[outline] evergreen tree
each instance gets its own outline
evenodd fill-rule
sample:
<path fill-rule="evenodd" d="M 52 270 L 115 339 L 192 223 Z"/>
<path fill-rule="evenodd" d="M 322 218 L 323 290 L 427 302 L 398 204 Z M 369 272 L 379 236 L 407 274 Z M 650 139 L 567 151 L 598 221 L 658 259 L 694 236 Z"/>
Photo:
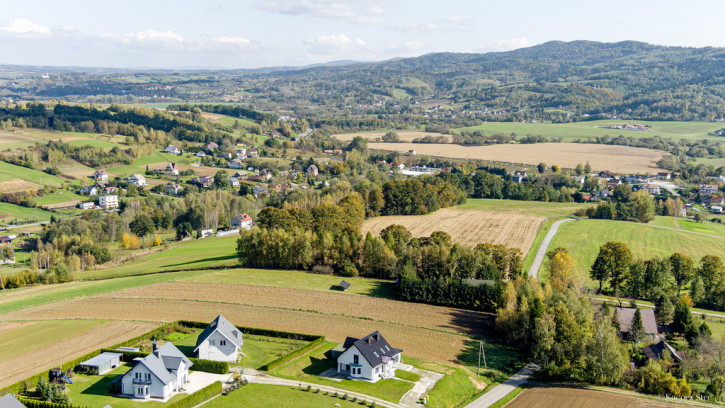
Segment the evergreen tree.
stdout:
<path fill-rule="evenodd" d="M 673 319 L 674 315 L 674 307 L 669 298 L 669 297 L 663 294 L 659 297 L 655 303 L 655 311 L 656 319 L 658 323 L 666 325 L 671 323 Z"/>
<path fill-rule="evenodd" d="M 675 307 L 673 319 L 672 326 L 673 331 L 683 334 L 685 333 L 685 331 L 693 325 L 692 320 L 692 316 L 689 308 L 687 304 L 681 299 L 679 300 Z"/>
<path fill-rule="evenodd" d="M 644 333 L 644 328 L 641 313 L 639 309 L 636 309 L 634 315 L 631 326 L 630 330 L 629 335 L 630 340 L 635 341 L 639 341 L 643 337 Z"/>

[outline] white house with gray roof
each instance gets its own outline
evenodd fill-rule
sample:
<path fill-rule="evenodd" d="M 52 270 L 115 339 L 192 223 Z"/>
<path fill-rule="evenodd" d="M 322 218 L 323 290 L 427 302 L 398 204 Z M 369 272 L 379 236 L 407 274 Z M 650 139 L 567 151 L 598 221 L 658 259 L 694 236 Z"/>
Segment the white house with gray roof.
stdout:
<path fill-rule="evenodd" d="M 217 361 L 237 362 L 243 343 L 243 333 L 220 314 L 199 334 L 194 352 L 198 352 L 198 358 Z"/>
<path fill-rule="evenodd" d="M 163 399 L 170 397 L 173 393 L 181 390 L 188 381 L 189 372 L 192 362 L 175 346 L 169 342 L 160 347 L 154 342 L 152 353 L 143 358 L 135 358 L 133 367 L 121 378 L 122 389 L 121 393 L 135 398 L 144 399 L 154 398 Z"/>
<path fill-rule="evenodd" d="M 337 358 L 337 372 L 353 379 L 360 379 L 375 382 L 380 379 L 391 378 L 395 376 L 395 371 L 394 364 L 400 362 L 402 350 L 390 346 L 380 333 L 377 331 L 360 339 L 348 337 L 343 344 L 343 351 Z"/>

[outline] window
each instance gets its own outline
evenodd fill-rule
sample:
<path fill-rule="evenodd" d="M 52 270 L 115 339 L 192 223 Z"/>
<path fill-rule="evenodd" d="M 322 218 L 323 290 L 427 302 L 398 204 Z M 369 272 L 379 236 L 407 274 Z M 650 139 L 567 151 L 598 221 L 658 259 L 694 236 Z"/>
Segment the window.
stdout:
<path fill-rule="evenodd" d="M 146 373 L 145 376 L 146 378 L 144 379 L 149 380 L 151 379 L 151 377 L 150 373 Z"/>
<path fill-rule="evenodd" d="M 219 342 L 220 346 L 226 346 L 226 340 L 220 340 Z"/>
<path fill-rule="evenodd" d="M 359 355 L 354 355 L 354 364 L 359 364 Z"/>
<path fill-rule="evenodd" d="M 215 344 L 214 340 L 209 340 L 211 346 L 212 345 L 213 346 L 214 344 L 215 346 Z"/>

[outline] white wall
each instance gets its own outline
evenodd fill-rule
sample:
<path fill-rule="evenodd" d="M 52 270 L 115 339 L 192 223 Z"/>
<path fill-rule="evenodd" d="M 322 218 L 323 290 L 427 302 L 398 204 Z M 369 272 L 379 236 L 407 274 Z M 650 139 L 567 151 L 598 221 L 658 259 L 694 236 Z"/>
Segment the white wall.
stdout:
<path fill-rule="evenodd" d="M 198 358 L 217 361 L 236 362 L 238 354 L 236 346 L 229 340 L 216 330 L 199 346 L 198 353 Z M 221 345 L 220 341 L 225 341 L 227 345 Z"/>
<path fill-rule="evenodd" d="M 134 395 L 135 391 L 135 385 L 132 383 L 136 372 L 140 372 L 145 380 L 147 372 L 151 377 L 151 383 L 148 387 L 149 391 L 149 396 L 155 398 L 165 398 L 169 396 L 175 387 L 174 381 L 170 382 L 169 384 L 165 385 L 152 373 L 142 364 L 137 364 L 125 374 L 122 380 L 122 393 L 130 395 Z"/>

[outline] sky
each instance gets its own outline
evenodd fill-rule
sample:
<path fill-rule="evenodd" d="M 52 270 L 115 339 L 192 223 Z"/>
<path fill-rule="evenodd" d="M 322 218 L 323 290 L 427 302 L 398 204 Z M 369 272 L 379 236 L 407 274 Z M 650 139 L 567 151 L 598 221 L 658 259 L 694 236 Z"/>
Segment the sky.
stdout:
<path fill-rule="evenodd" d="M 725 47 L 725 0 L 695 0 L 687 2 L 664 0 L 611 0 L 597 3 L 578 0 L 434 0 L 250 0 L 230 1 L 208 0 L 124 0 L 116 1 L 52 0 L 0 0 L 0 64 L 134 68 L 209 69 L 254 68 L 276 66 L 299 66 L 339 60 L 372 61 L 417 56 L 433 52 L 479 52 L 504 51 L 531 46 L 554 40 L 566 41 L 583 40 L 610 42 L 633 40 L 662 45 L 697 47 L 712 46 Z"/>

